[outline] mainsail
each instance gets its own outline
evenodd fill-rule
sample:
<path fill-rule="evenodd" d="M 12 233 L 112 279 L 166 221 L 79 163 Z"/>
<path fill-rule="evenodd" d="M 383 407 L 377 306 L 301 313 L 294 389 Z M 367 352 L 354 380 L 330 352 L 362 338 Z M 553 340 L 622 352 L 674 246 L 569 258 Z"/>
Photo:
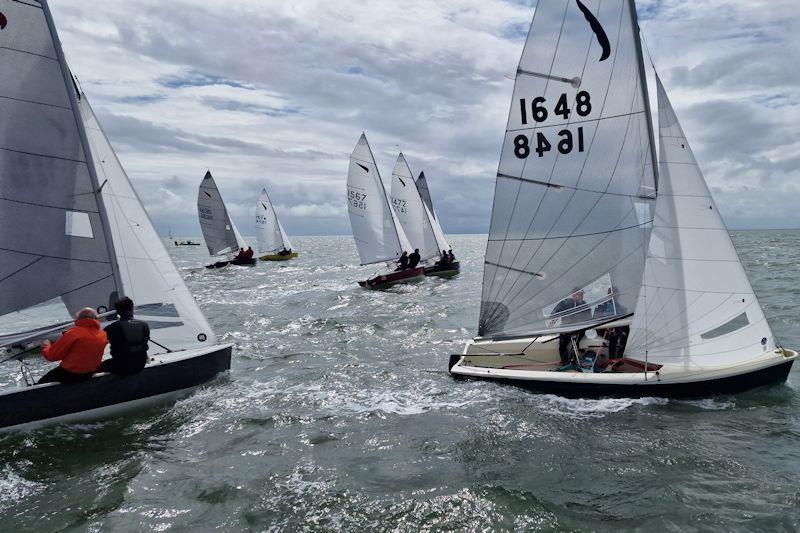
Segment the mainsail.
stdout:
<path fill-rule="evenodd" d="M 410 253 L 413 249 L 388 200 L 371 150 L 363 132 L 350 157 L 350 162 L 347 185 L 348 209 L 352 230 L 362 265 L 397 260 L 404 250 Z"/>
<path fill-rule="evenodd" d="M 637 300 L 642 277 L 655 197 L 655 170 L 649 109 L 635 9 L 632 0 L 539 0 L 517 72 L 512 103 L 498 171 L 485 263 L 479 335 L 497 337 L 555 332 L 580 329 L 632 313 Z M 562 312 L 555 311 L 559 303 L 582 291 L 584 304 Z M 597 306 L 610 301 L 613 309 L 595 313 Z"/>
<path fill-rule="evenodd" d="M 432 216 L 422 199 L 414 182 L 412 174 L 404 155 L 400 152 L 392 174 L 391 199 L 395 213 L 412 247 L 420 250 L 421 261 L 425 261 L 439 256 L 441 252 L 431 222 Z"/>
<path fill-rule="evenodd" d="M 0 32 L 0 110 L 4 130 L 0 137 L 0 316 L 60 297 L 71 314 L 86 306 L 104 310 L 123 292 L 107 218 L 78 107 L 77 95 L 45 2 L 3 2 L 2 9 L 8 23 Z"/>
<path fill-rule="evenodd" d="M 695 366 L 733 365 L 761 356 L 762 351 L 775 349 L 775 340 L 718 210 L 660 80 L 657 79 L 659 107 L 659 131 L 660 153 L 659 191 L 643 282 L 626 349 L 627 355 L 657 363 Z"/>
<path fill-rule="evenodd" d="M 435 211 L 433 207 L 432 200 L 426 178 L 424 172 L 420 172 L 415 184 L 420 196 L 430 212 L 433 217 L 436 218 Z"/>
<path fill-rule="evenodd" d="M 82 94 L 79 104 L 96 173 L 102 184 L 102 200 L 107 212 L 124 294 L 134 300 L 138 317 L 147 321 L 157 342 L 174 350 L 187 348 L 199 344 L 216 344 L 216 338 L 207 321 L 191 295 L 163 245 L 128 177 L 94 113 L 86 96 Z M 162 347 L 151 345 L 150 354 L 164 352 Z"/>
<path fill-rule="evenodd" d="M 229 254 L 247 246 L 228 214 L 227 210 L 211 173 L 207 171 L 199 187 L 197 204 L 199 219 L 204 238 L 210 255 Z"/>
<path fill-rule="evenodd" d="M 283 249 L 292 250 L 292 245 L 279 220 L 266 190 L 267 189 L 263 189 L 256 204 L 255 213 L 255 230 L 258 243 L 259 253 L 263 253 L 279 251 Z"/>

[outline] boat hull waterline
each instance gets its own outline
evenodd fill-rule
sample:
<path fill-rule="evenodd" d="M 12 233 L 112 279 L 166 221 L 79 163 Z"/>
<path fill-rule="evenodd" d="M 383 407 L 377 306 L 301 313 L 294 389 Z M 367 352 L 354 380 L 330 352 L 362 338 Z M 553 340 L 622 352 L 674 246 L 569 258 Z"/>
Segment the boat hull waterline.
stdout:
<path fill-rule="evenodd" d="M 140 407 L 144 404 L 155 404 L 176 397 L 176 393 L 189 392 L 194 388 L 210 381 L 219 374 L 230 369 L 232 345 L 218 345 L 216 346 L 157 355 L 154 362 L 150 363 L 140 372 L 131 376 L 118 376 L 110 374 L 99 374 L 82 383 L 70 384 L 49 383 L 11 390 L 0 393 L 0 431 L 26 429 L 66 421 L 89 420 L 110 416 L 114 412 Z"/>
<path fill-rule="evenodd" d="M 293 253 L 283 255 L 277 254 L 269 254 L 258 257 L 262 261 L 286 261 L 298 257 L 299 253 L 297 252 L 291 252 Z"/>
<path fill-rule="evenodd" d="M 419 267 L 412 269 L 408 269 L 379 276 L 363 281 L 358 282 L 360 286 L 368 289 L 379 290 L 387 288 L 399 283 L 415 282 L 424 279 L 424 271 L 423 267 Z"/>
<path fill-rule="evenodd" d="M 460 263 L 457 261 L 452 263 L 444 265 L 436 265 L 429 267 L 425 267 L 424 272 L 426 276 L 450 277 L 460 274 Z"/>
<path fill-rule="evenodd" d="M 522 370 L 523 365 L 508 365 L 500 367 L 480 366 L 480 358 L 489 361 L 497 356 L 452 355 L 449 364 L 449 372 L 456 377 L 491 380 L 513 385 L 536 393 L 553 394 L 569 398 L 601 398 L 606 397 L 629 398 L 652 397 L 679 398 L 699 398 L 740 393 L 763 386 L 785 382 L 798 353 L 788 349 L 780 349 L 766 354 L 750 364 L 724 368 L 688 370 L 681 367 L 664 365 L 658 371 L 638 372 L 558 372 L 551 370 Z"/>

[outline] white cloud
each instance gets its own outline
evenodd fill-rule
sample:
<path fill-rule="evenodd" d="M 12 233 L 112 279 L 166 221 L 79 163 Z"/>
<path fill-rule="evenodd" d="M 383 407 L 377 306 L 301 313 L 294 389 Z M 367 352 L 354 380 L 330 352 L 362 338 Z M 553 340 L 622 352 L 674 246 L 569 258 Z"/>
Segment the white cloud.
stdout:
<path fill-rule="evenodd" d="M 400 145 L 416 171 L 425 169 L 446 231 L 485 231 L 512 86 L 504 76 L 515 71 L 535 3 L 488 0 L 379 2 L 375 1 L 259 1 L 53 0 L 51 5 L 68 58 L 158 227 L 196 235 L 200 232 L 193 216 L 197 185 L 209 167 L 243 229 L 261 186 L 267 185 L 290 234 L 350 232 L 343 201 L 348 156 L 361 131 L 366 131 L 386 178 Z M 642 0 L 639 4 L 646 39 L 681 119 L 729 224 L 737 228 L 750 225 L 797 226 L 800 220 L 793 207 L 800 197 L 793 183 L 798 181 L 800 25 L 796 0 Z"/>

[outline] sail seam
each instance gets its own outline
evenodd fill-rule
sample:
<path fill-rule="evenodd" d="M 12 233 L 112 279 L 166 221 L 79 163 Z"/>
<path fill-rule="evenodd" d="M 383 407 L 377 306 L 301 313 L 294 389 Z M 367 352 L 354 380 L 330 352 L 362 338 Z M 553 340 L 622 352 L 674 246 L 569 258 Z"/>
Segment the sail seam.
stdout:
<path fill-rule="evenodd" d="M 644 111 L 634 111 L 610 116 L 591 119 L 569 121 L 567 125 L 583 124 L 602 121 L 632 116 L 642 114 L 645 112 Z M 537 125 L 536 128 L 540 129 L 562 127 L 565 125 L 552 124 L 554 125 Z M 515 132 L 528 130 L 532 128 L 517 128 L 513 129 L 508 129 L 507 132 Z"/>
<path fill-rule="evenodd" d="M 0 201 L 3 201 L 36 207 L 39 207 L 64 211 L 68 211 L 80 213 L 96 214 L 99 212 L 90 210 L 80 209 L 69 207 L 57 206 L 30 202 L 3 197 L 0 196 Z M 92 194 L 90 193 L 84 193 L 87 194 Z"/>
<path fill-rule="evenodd" d="M 657 198 L 648 196 L 626 194 L 613 192 L 609 192 L 583 188 L 566 185 L 562 185 L 557 183 L 550 183 L 527 178 L 514 176 L 506 174 L 498 173 L 496 177 L 500 178 L 511 179 L 558 189 L 566 189 L 583 192 L 591 193 L 595 193 L 600 195 L 633 198 L 644 200 L 653 201 Z"/>
<path fill-rule="evenodd" d="M 554 240 L 572 238 L 577 238 L 591 236 L 602 235 L 639 228 L 650 224 L 653 220 L 650 220 L 643 223 L 622 228 L 618 228 L 592 233 L 578 234 L 574 234 L 552 237 L 537 237 L 513 239 L 505 239 L 505 241 L 523 242 L 530 241 L 537 241 Z M 498 239 L 488 239 L 493 242 L 498 241 Z"/>
<path fill-rule="evenodd" d="M 0 279 L 0 283 L 1 283 L 17 274 L 18 273 L 26 269 L 44 258 L 41 256 L 23 266 L 19 268 L 13 272 Z"/>
<path fill-rule="evenodd" d="M 8 50 L 13 52 L 17 52 L 23 54 L 39 57 L 52 60 L 57 62 L 58 59 L 49 56 L 15 48 L 6 46 L 0 46 L 0 49 Z"/>
<path fill-rule="evenodd" d="M 47 103 L 30 100 L 17 98 L 9 96 L 4 95 L 0 95 L 0 98 L 6 99 L 14 101 L 49 107 L 71 111 L 73 110 L 68 107 L 55 104 L 51 104 Z"/>
<path fill-rule="evenodd" d="M 10 148 L 4 147 L 0 147 L 0 150 L 32 156 L 37 157 L 41 157 L 60 160 L 73 162 L 82 164 L 86 164 L 85 160 L 74 159 L 60 156 L 50 155 L 17 150 Z"/>
<path fill-rule="evenodd" d="M 8 248 L 0 247 L 0 251 L 4 251 L 26 255 L 33 256 L 39 256 L 43 258 L 65 260 L 77 262 L 95 263 L 102 264 L 110 264 L 110 262 L 106 261 L 87 259 L 83 259 L 71 257 L 66 257 L 36 253 L 27 252 L 19 250 Z"/>

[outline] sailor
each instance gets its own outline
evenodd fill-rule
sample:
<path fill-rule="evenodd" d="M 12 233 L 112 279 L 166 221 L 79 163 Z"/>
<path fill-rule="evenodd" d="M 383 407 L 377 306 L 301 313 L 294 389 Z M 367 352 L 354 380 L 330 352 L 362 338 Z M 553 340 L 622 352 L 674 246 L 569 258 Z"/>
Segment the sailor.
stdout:
<path fill-rule="evenodd" d="M 277 253 L 277 255 L 282 256 L 290 255 L 291 253 L 291 249 L 288 249 L 284 246 L 282 250 Z"/>
<path fill-rule="evenodd" d="M 42 354 L 50 362 L 60 361 L 60 365 L 46 373 L 37 383 L 59 382 L 64 383 L 76 383 L 90 379 L 93 374 L 100 364 L 107 341 L 107 335 L 100 327 L 96 311 L 91 308 L 84 308 L 76 314 L 75 326 L 68 330 L 54 343 L 44 340 L 42 346 Z"/>
<path fill-rule="evenodd" d="M 412 269 L 417 267 L 418 264 L 421 258 L 419 251 L 419 249 L 415 249 L 413 253 L 408 256 L 408 268 Z"/>
<path fill-rule="evenodd" d="M 243 252 L 245 255 L 245 259 L 252 259 L 254 252 L 252 249 L 252 247 L 248 246 L 248 249 L 244 252 Z"/>
<path fill-rule="evenodd" d="M 397 269 L 398 271 L 407 269 L 408 267 L 409 261 L 409 257 L 406 251 L 403 251 L 402 254 L 399 259 L 398 264 L 399 265 Z"/>
<path fill-rule="evenodd" d="M 557 304 L 553 310 L 553 314 L 563 313 L 575 308 L 587 305 L 584 299 L 584 292 L 582 288 L 576 287 L 571 295 Z M 580 339 L 584 331 L 562 333 L 559 337 L 559 352 L 562 364 L 569 364 L 569 345 L 574 334 L 577 334 L 576 344 Z M 580 311 L 567 315 L 562 318 L 561 323 L 563 325 L 585 322 L 591 319 L 591 311 L 588 307 Z"/>
<path fill-rule="evenodd" d="M 143 369 L 147 361 L 147 354 L 150 331 L 147 323 L 133 318 L 134 312 L 134 303 L 130 298 L 126 297 L 113 304 L 120 319 L 107 326 L 104 330 L 110 343 L 111 358 L 101 362 L 98 372 L 108 372 L 119 375 L 131 375 L 137 373 Z"/>
<path fill-rule="evenodd" d="M 456 260 L 451 247 L 448 252 L 448 263 L 454 263 Z"/>
<path fill-rule="evenodd" d="M 449 260 L 449 256 L 446 250 L 442 250 L 441 257 L 438 263 L 440 265 L 444 265 L 448 264 Z"/>

